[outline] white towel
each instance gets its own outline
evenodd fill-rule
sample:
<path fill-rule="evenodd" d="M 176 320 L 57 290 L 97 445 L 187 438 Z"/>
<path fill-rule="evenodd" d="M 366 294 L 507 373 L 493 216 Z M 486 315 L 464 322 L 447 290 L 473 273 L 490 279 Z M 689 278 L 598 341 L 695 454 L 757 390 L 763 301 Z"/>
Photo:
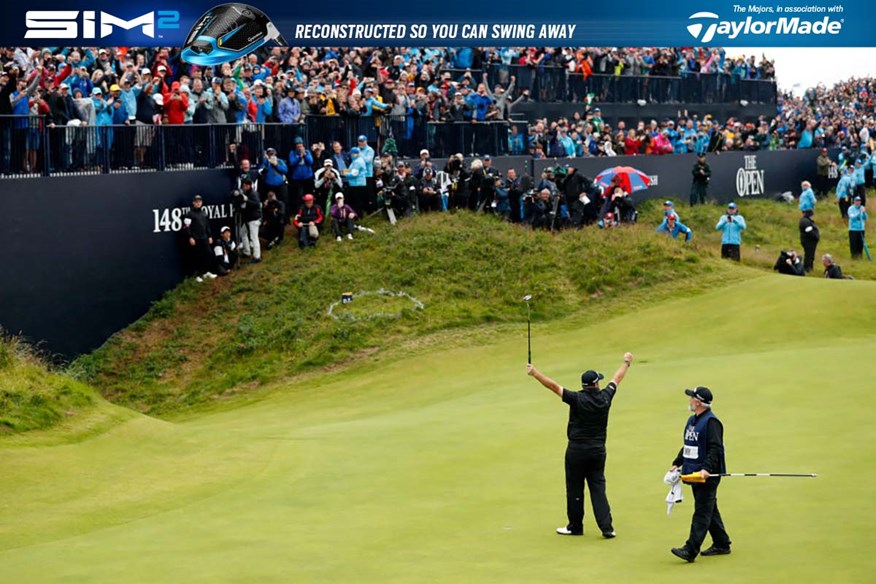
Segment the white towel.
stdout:
<path fill-rule="evenodd" d="M 667 515 L 671 515 L 674 505 L 683 501 L 681 477 L 681 470 L 676 470 L 674 471 L 668 471 L 664 477 L 663 482 L 671 486 L 671 488 L 665 499 L 667 506 Z"/>

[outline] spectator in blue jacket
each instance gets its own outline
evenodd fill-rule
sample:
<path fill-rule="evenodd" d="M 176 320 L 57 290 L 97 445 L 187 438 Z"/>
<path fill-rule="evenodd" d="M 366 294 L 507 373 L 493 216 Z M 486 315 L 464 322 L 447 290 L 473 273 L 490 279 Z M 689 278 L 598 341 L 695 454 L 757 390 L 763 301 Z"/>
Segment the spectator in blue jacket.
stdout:
<path fill-rule="evenodd" d="M 252 96 L 249 101 L 254 104 L 256 109 L 255 122 L 261 124 L 267 122 L 273 112 L 273 100 L 271 96 L 265 94 L 264 85 L 260 83 L 253 87 Z"/>
<path fill-rule="evenodd" d="M 275 149 L 273 147 L 266 149 L 265 155 L 259 168 L 259 175 L 260 179 L 266 187 L 266 191 L 272 191 L 276 194 L 278 199 L 282 202 L 287 213 L 285 218 L 288 224 L 290 207 L 289 202 L 289 195 L 286 176 L 288 172 L 288 167 L 285 161 L 279 158 Z"/>
<path fill-rule="evenodd" d="M 291 191 L 290 195 L 294 206 L 296 207 L 300 205 L 305 194 L 312 193 L 314 188 L 313 181 L 314 176 L 313 169 L 313 157 L 310 151 L 305 147 L 303 138 L 297 136 L 294 141 L 294 148 L 289 154 L 289 166 L 291 174 Z"/>
<path fill-rule="evenodd" d="M 486 116 L 490 105 L 493 104 L 493 100 L 487 93 L 485 84 L 482 83 L 478 85 L 476 93 L 470 96 L 470 102 L 473 108 L 475 120 L 481 122 L 486 120 Z"/>
<path fill-rule="evenodd" d="M 509 151 L 511 155 L 520 155 L 524 154 L 524 136 L 519 133 L 519 128 L 515 125 L 511 125 L 511 132 L 509 136 Z"/>
<path fill-rule="evenodd" d="M 340 173 L 343 181 L 347 182 L 345 171 L 349 166 L 351 161 L 350 155 L 343 150 L 343 145 L 338 141 L 334 141 L 332 144 L 332 152 L 329 156 L 328 159 L 332 161 L 335 169 Z"/>
<path fill-rule="evenodd" d="M 389 110 L 391 106 L 383 103 L 374 97 L 374 92 L 372 88 L 366 87 L 363 92 L 364 98 L 365 111 L 363 115 L 368 116 L 376 115 L 374 111 L 376 109 L 378 114 Z"/>
<path fill-rule="evenodd" d="M 849 239 L 850 251 L 852 259 L 860 259 L 864 249 L 865 241 L 865 223 L 868 217 L 861 197 L 855 196 L 854 203 L 848 210 L 849 230 Z"/>
<path fill-rule="evenodd" d="M 861 197 L 863 204 L 866 204 L 865 172 L 862 162 L 859 158 L 855 160 L 854 167 L 852 171 L 854 187 L 854 196 Z"/>
<path fill-rule="evenodd" d="M 359 135 L 357 141 L 358 148 L 361 157 L 365 165 L 365 178 L 369 179 L 374 176 L 375 158 L 375 150 L 369 146 L 367 142 L 367 137 L 364 135 Z"/>
<path fill-rule="evenodd" d="M 286 124 L 299 124 L 301 116 L 301 104 L 296 98 L 296 89 L 290 85 L 286 89 L 286 97 L 281 100 L 278 107 L 278 113 L 281 123 Z"/>
<path fill-rule="evenodd" d="M 852 175 L 849 167 L 844 167 L 841 171 L 841 175 L 837 185 L 835 193 L 841 216 L 844 220 L 847 216 L 847 212 L 853 196 L 854 186 Z"/>
<path fill-rule="evenodd" d="M 72 95 L 75 91 L 77 89 L 81 90 L 83 96 L 90 96 L 94 86 L 90 78 L 87 67 L 81 66 L 78 68 L 73 68 L 70 75 L 64 81 L 70 88 L 70 94 Z"/>
<path fill-rule="evenodd" d="M 685 233 L 685 242 L 692 240 L 692 230 L 688 227 L 678 221 L 677 215 L 673 213 L 666 216 L 664 220 L 657 229 L 657 233 L 665 233 L 677 240 L 679 233 Z"/>
<path fill-rule="evenodd" d="M 731 202 L 728 206 L 726 213 L 719 218 L 715 228 L 717 230 L 722 231 L 722 241 L 721 254 L 722 258 L 728 258 L 736 261 L 740 261 L 741 232 L 746 229 L 746 224 L 744 218 L 738 214 L 736 203 Z"/>
<path fill-rule="evenodd" d="M 811 183 L 808 181 L 803 181 L 801 184 L 802 191 L 799 198 L 799 211 L 814 211 L 816 203 L 816 198 L 814 192 L 811 187 Z"/>
<path fill-rule="evenodd" d="M 674 206 L 674 202 L 671 200 L 667 200 L 663 203 L 664 217 L 664 222 L 669 215 L 675 215 L 677 221 L 680 221 L 680 214 L 676 210 Z"/>
<path fill-rule="evenodd" d="M 349 186 L 347 194 L 349 203 L 354 208 L 362 209 L 363 205 L 367 198 L 367 166 L 359 148 L 354 146 L 350 151 L 351 161 L 349 167 L 342 172 L 342 174 L 348 182 Z"/>

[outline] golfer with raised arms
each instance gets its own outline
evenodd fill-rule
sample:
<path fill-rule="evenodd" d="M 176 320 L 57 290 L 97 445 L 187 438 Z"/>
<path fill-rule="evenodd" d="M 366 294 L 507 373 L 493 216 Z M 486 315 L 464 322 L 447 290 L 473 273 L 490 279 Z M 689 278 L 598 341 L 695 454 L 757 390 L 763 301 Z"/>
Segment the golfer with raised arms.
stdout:
<path fill-rule="evenodd" d="M 689 538 L 683 547 L 670 549 L 673 554 L 688 562 L 693 562 L 699 553 L 707 532 L 712 536 L 713 545 L 702 552 L 702 556 L 709 556 L 729 554 L 731 542 L 723 523 L 717 504 L 717 490 L 722 477 L 713 475 L 726 473 L 723 440 L 723 425 L 711 410 L 713 396 L 709 388 L 700 386 L 694 389 L 686 389 L 684 393 L 690 397 L 689 408 L 693 413 L 686 423 L 682 447 L 672 464 L 671 471 L 675 471 L 681 465 L 683 475 L 698 473 L 705 481 L 701 483 L 691 483 L 695 505 Z"/>
<path fill-rule="evenodd" d="M 527 364 L 527 373 L 560 397 L 570 407 L 567 429 L 568 444 L 565 455 L 565 469 L 568 525 L 556 529 L 559 535 L 583 535 L 584 501 L 585 480 L 589 488 L 591 501 L 597 525 L 605 538 L 615 538 L 610 508 L 606 493 L 606 482 L 604 473 L 606 457 L 605 447 L 609 410 L 617 390 L 633 360 L 633 354 L 628 352 L 623 356 L 624 362 L 604 389 L 600 389 L 599 382 L 605 376 L 593 370 L 584 371 L 581 378 L 582 391 L 570 391 L 541 373 L 531 364 Z"/>

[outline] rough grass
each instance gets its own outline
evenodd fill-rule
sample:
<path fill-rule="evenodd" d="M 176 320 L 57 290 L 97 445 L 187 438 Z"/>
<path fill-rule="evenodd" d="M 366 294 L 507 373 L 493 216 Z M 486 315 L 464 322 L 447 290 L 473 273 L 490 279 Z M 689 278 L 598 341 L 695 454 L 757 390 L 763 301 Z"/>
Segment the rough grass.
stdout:
<path fill-rule="evenodd" d="M 101 400 L 91 388 L 63 374 L 50 372 L 33 350 L 14 338 L 3 338 L 0 334 L 0 435 L 47 429 L 65 420 L 83 416 Z"/>
<path fill-rule="evenodd" d="M 651 305 L 664 298 L 691 295 L 771 269 L 779 250 L 797 244 L 797 206 L 754 200 L 739 204 L 750 225 L 744 236 L 743 269 L 717 258 L 720 238 L 713 225 L 724 208 L 713 205 L 678 208 L 684 222 L 695 230 L 691 245 L 653 234 L 663 212 L 657 200 L 642 204 L 639 226 L 606 232 L 594 228 L 557 234 L 537 233 L 467 213 L 424 216 L 402 222 L 395 228 L 377 221 L 378 234 L 336 244 L 330 240 L 305 253 L 289 244 L 267 255 L 265 263 L 203 285 L 187 281 L 158 301 L 144 318 L 113 337 L 101 349 L 76 361 L 67 372 L 80 381 L 92 384 L 109 401 L 152 415 L 177 417 L 233 401 L 265 395 L 262 388 L 279 380 L 339 372 L 352 365 L 375 364 L 410 354 L 460 345 L 488 345 L 495 334 L 526 319 L 522 295 L 534 294 L 532 318 L 536 325 L 579 326 Z M 58 373 L 51 373 L 20 345 L 6 343 L 0 353 L 1 404 L 0 432 L 9 433 L 48 428 L 90 406 L 95 396 L 86 386 Z M 831 252 L 847 273 L 859 279 L 876 279 L 876 266 L 870 262 L 849 260 L 845 225 L 830 202 L 819 202 L 816 218 L 823 234 L 819 252 Z M 425 303 L 425 310 L 415 310 L 408 300 L 379 296 L 362 297 L 350 305 L 337 305 L 336 313 L 356 318 L 333 320 L 325 312 L 343 293 L 380 289 L 407 292 Z M 398 315 L 370 318 L 379 312 Z"/>
<path fill-rule="evenodd" d="M 164 296 L 141 321 L 110 339 L 101 349 L 76 361 L 72 369 L 79 377 L 94 384 L 108 400 L 154 415 L 164 415 L 246 392 L 277 379 L 334 368 L 363 354 L 383 353 L 452 331 L 463 332 L 521 322 L 526 316 L 521 296 L 533 293 L 533 319 L 537 322 L 553 321 L 582 311 L 595 317 L 609 310 L 615 315 L 644 294 L 678 294 L 701 287 L 703 281 L 744 278 L 737 269 L 717 260 L 709 246 L 691 245 L 654 236 L 651 225 L 613 231 L 592 229 L 558 234 L 537 233 L 498 222 L 493 218 L 462 213 L 424 216 L 401 222 L 395 229 L 378 222 L 376 236 L 361 236 L 353 242 L 323 242 L 314 250 L 301 251 L 289 244 L 269 254 L 259 267 L 249 267 L 231 277 L 204 284 L 189 281 Z M 425 310 L 403 309 L 398 317 L 335 321 L 327 315 L 328 306 L 346 292 L 380 289 L 410 294 L 425 303 Z M 353 303 L 359 317 L 364 309 Z"/>
<path fill-rule="evenodd" d="M 802 257 L 803 251 L 799 237 L 798 223 L 801 216 L 796 203 L 788 204 L 765 200 L 739 200 L 739 213 L 746 218 L 747 228 L 743 235 L 742 260 L 745 265 L 771 270 L 781 250 L 794 248 Z M 826 199 L 817 202 L 814 218 L 821 234 L 814 271 L 808 277 L 823 277 L 821 254 L 828 253 L 832 254 L 835 262 L 841 265 L 844 273 L 859 279 L 876 280 L 876 263 L 865 260 L 851 260 L 849 250 L 847 224 L 840 216 L 833 193 Z M 676 199 L 677 208 L 683 223 L 694 229 L 694 240 L 713 250 L 720 250 L 720 233 L 714 229 L 718 219 L 725 210 L 724 206 L 712 205 L 689 207 Z M 657 201 L 649 201 L 643 207 L 640 222 L 652 223 L 656 229 L 658 219 L 662 216 L 662 205 Z"/>
<path fill-rule="evenodd" d="M 636 303 L 699 290 L 750 275 L 718 259 L 711 241 L 688 245 L 654 235 L 651 223 L 613 231 L 590 229 L 553 234 L 536 233 L 482 216 L 461 213 L 423 216 L 401 222 L 396 228 L 378 222 L 376 236 L 361 236 L 353 242 L 323 242 L 314 250 L 301 251 L 289 244 L 269 254 L 261 265 L 244 269 L 231 277 L 203 284 L 188 281 L 167 295 L 139 322 L 113 337 L 99 350 L 76 361 L 71 371 L 95 385 L 108 400 L 154 415 L 172 415 L 244 393 L 279 379 L 338 368 L 365 355 L 387 355 L 441 338 L 444 343 L 472 342 L 472 335 L 526 318 L 521 296 L 533 293 L 533 320 L 545 323 L 580 313 L 585 320 L 623 312 Z M 364 318 L 366 301 L 349 307 L 360 317 L 356 322 L 331 320 L 326 309 L 345 292 L 380 289 L 408 293 L 425 303 L 425 310 L 402 309 L 398 318 Z M 489 332 L 476 342 L 488 342 Z"/>

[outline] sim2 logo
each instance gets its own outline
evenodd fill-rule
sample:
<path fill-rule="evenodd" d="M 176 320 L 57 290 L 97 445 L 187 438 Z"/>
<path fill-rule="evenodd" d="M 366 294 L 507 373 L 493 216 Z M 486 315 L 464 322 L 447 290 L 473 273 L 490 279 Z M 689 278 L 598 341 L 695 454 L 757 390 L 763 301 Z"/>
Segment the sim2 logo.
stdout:
<path fill-rule="evenodd" d="M 25 16 L 27 31 L 24 38 L 31 39 L 92 39 L 109 37 L 118 28 L 129 30 L 139 27 L 142 35 L 151 38 L 156 38 L 156 29 L 180 29 L 180 15 L 178 11 L 166 10 L 149 12 L 129 20 L 115 16 L 106 12 L 100 11 L 98 20 L 96 11 L 56 10 L 58 11 L 27 11 Z"/>
<path fill-rule="evenodd" d="M 704 11 L 692 14 L 689 18 L 692 23 L 687 25 L 687 31 L 698 41 L 703 44 L 708 44 L 718 35 L 724 36 L 726 40 L 732 40 L 741 35 L 767 35 L 771 34 L 782 35 L 836 35 L 841 32 L 843 20 L 832 19 L 828 16 L 816 21 L 802 20 L 798 17 L 781 17 L 769 20 L 760 20 L 748 15 L 744 20 L 731 21 L 719 19 L 718 13 Z"/>

